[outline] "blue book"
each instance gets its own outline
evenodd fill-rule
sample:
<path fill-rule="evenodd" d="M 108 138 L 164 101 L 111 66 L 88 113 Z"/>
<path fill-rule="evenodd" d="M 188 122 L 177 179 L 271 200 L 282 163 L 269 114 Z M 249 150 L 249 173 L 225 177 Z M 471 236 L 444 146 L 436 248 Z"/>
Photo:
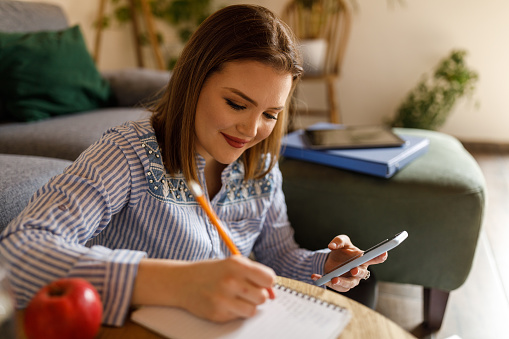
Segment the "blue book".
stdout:
<path fill-rule="evenodd" d="M 397 134 L 406 142 L 401 146 L 395 147 L 325 150 L 317 150 L 311 149 L 304 130 L 297 130 L 286 135 L 282 141 L 282 154 L 284 157 L 331 166 L 339 168 L 358 172 L 379 177 L 389 178 L 411 162 L 427 152 L 429 145 L 429 139 L 417 136 Z"/>

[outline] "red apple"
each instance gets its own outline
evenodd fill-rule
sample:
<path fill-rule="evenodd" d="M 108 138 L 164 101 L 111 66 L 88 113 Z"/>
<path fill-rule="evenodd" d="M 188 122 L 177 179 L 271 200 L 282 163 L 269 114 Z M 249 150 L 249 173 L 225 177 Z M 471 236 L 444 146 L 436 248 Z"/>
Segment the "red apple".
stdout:
<path fill-rule="evenodd" d="M 83 279 L 77 278 L 64 278 L 53 282 L 40 289 L 30 302 L 25 311 L 24 318 L 24 327 L 25 333 L 28 339 L 42 338 L 63 339 L 89 339 L 94 338 L 98 331 L 101 324 L 102 314 L 102 303 L 100 297 L 95 289 L 90 283 Z"/>

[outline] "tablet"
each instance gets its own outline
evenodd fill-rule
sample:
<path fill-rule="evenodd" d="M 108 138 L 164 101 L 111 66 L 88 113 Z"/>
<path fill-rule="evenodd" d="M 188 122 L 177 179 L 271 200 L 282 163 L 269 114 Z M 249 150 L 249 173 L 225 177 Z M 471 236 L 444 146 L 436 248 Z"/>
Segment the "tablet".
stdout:
<path fill-rule="evenodd" d="M 401 146 L 406 142 L 393 132 L 389 127 L 382 125 L 365 125 L 363 126 L 339 126 L 336 128 L 329 128 L 321 129 L 309 128 L 305 130 L 305 134 L 312 149 L 336 149 L 359 148 L 392 147 Z"/>
<path fill-rule="evenodd" d="M 360 254 L 348 260 L 337 268 L 314 282 L 315 286 L 321 286 L 336 277 L 338 277 L 346 273 L 352 269 L 394 248 L 402 242 L 408 237 L 408 233 L 404 231 L 397 234 L 391 238 L 387 239 L 372 247 Z"/>

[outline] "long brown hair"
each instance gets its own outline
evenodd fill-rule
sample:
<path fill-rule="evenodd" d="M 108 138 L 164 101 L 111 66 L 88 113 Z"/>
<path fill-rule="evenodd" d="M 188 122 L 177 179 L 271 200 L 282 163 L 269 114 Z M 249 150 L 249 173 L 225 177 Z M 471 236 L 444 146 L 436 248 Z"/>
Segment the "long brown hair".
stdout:
<path fill-rule="evenodd" d="M 183 51 L 174 69 L 172 76 L 163 96 L 153 108 L 152 123 L 160 146 L 166 169 L 171 175 L 181 170 L 186 178 L 197 180 L 195 157 L 195 115 L 199 96 L 203 85 L 208 77 L 215 72 L 220 71 L 224 64 L 231 61 L 250 60 L 264 63 L 279 71 L 292 74 L 293 84 L 289 97 L 289 101 L 302 72 L 301 59 L 295 38 L 291 30 L 284 22 L 268 9 L 255 5 L 232 5 L 219 10 L 206 19 L 192 36 Z M 280 141 L 286 130 L 289 103 L 288 101 L 286 111 L 280 115 L 270 136 L 244 152 L 242 158 L 246 172 L 245 179 L 262 177 L 270 171 L 278 160 L 280 148 Z M 268 167 L 264 162 L 268 159 Z"/>

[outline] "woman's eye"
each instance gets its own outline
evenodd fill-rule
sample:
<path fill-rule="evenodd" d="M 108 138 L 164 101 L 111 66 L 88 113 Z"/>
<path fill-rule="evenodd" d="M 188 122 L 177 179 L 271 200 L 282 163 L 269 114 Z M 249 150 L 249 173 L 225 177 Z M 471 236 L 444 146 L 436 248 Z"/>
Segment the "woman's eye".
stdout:
<path fill-rule="evenodd" d="M 233 109 L 238 111 L 246 109 L 246 107 L 241 105 L 236 104 L 230 100 L 228 99 L 226 99 L 226 103 Z"/>
<path fill-rule="evenodd" d="M 277 117 L 277 115 L 273 115 L 269 113 L 265 112 L 263 113 L 264 115 L 267 119 L 278 120 Z"/>

